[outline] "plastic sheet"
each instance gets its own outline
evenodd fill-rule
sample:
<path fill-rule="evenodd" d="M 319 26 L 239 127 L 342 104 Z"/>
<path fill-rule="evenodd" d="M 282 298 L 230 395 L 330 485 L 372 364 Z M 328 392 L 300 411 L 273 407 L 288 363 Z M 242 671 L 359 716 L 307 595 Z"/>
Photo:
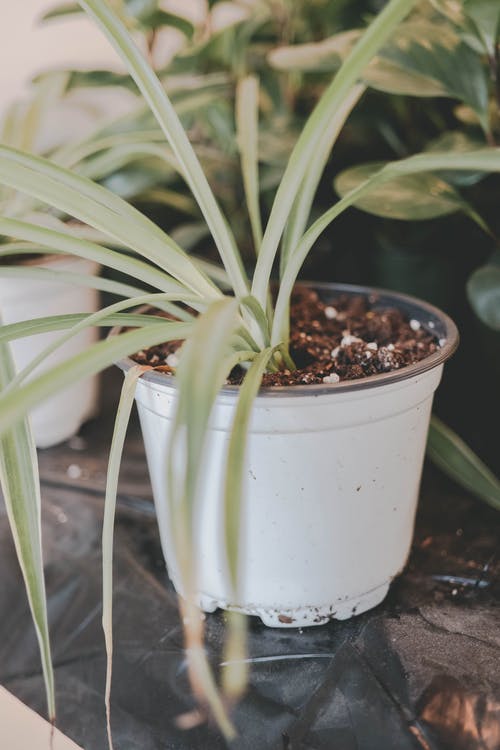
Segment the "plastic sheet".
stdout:
<path fill-rule="evenodd" d="M 493 556 L 497 546 L 500 516 L 465 496 L 433 472 L 425 480 L 414 549 L 408 570 L 394 585 L 385 604 L 359 618 L 302 631 L 267 629 L 256 620 L 251 622 L 249 644 L 251 674 L 249 690 L 233 715 L 240 734 L 233 747 L 238 750 L 496 750 L 500 747 L 500 566 Z M 118 509 L 115 563 L 115 655 L 112 700 L 112 723 L 116 750 L 217 750 L 227 747 L 215 727 L 202 724 L 189 730 L 180 729 L 176 719 L 194 707 L 187 684 L 185 655 L 175 596 L 165 572 L 154 517 L 139 431 L 136 424 L 127 443 Z M 100 531 L 107 437 L 111 428 L 110 414 L 84 429 L 81 438 L 41 453 L 44 535 L 48 597 L 58 698 L 58 726 L 86 750 L 106 750 L 103 698 L 105 661 L 101 628 Z M 36 643 L 4 510 L 0 512 L 0 682 L 34 709 L 44 713 L 44 694 Z M 220 667 L 224 615 L 219 613 L 207 617 L 207 645 L 213 666 Z"/>

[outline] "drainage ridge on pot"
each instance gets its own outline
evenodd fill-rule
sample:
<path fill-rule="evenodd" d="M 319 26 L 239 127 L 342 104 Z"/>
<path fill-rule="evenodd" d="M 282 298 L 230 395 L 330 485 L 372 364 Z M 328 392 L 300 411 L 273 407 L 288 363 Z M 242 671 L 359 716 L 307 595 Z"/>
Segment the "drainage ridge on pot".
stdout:
<path fill-rule="evenodd" d="M 439 338 L 441 349 L 423 360 L 396 371 L 341 383 L 261 389 L 254 404 L 245 463 L 240 546 L 240 585 L 236 601 L 231 594 L 224 551 L 222 504 L 225 464 L 238 387 L 224 387 L 216 400 L 207 437 L 203 471 L 205 479 L 198 499 L 195 526 L 200 606 L 207 612 L 220 607 L 258 615 L 266 625 L 288 627 L 313 625 L 358 614 L 382 602 L 392 579 L 403 569 L 409 553 L 433 396 L 441 378 L 444 363 L 458 345 L 458 332 L 451 319 L 433 306 L 410 297 L 382 290 L 337 284 L 310 284 L 326 302 L 343 293 L 375 297 L 374 307 L 397 307 Z M 169 446 L 176 395 L 175 380 L 152 371 L 139 380 L 136 395 L 164 554 L 174 586 L 178 578 L 169 520 L 165 459 Z M 129 358 L 118 364 L 125 371 L 134 363 Z"/>

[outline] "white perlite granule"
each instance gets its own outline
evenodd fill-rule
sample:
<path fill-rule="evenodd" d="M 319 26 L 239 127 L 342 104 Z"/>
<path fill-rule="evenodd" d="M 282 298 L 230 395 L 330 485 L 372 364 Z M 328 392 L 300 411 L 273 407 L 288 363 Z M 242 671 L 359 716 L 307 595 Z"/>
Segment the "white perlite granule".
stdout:
<path fill-rule="evenodd" d="M 330 320 L 332 320 L 336 318 L 338 314 L 338 312 L 335 308 L 331 306 L 327 306 L 324 310 L 325 317 Z"/>
<path fill-rule="evenodd" d="M 326 383 L 336 383 L 340 381 L 340 379 L 339 375 L 335 373 L 332 373 L 328 375 L 323 377 L 323 382 Z"/>
<path fill-rule="evenodd" d="M 179 359 L 177 355 L 174 353 L 172 353 L 167 356 L 166 360 L 166 364 L 170 367 L 175 368 L 177 367 L 179 363 Z"/>
<path fill-rule="evenodd" d="M 341 341 L 341 346 L 344 347 L 349 346 L 354 343 L 358 343 L 362 341 L 363 340 L 355 336 L 348 334 L 349 335 L 344 335 Z"/>
<path fill-rule="evenodd" d="M 82 474 L 82 471 L 80 467 L 76 464 L 70 464 L 67 469 L 67 476 L 71 479 L 77 479 L 81 478 Z"/>

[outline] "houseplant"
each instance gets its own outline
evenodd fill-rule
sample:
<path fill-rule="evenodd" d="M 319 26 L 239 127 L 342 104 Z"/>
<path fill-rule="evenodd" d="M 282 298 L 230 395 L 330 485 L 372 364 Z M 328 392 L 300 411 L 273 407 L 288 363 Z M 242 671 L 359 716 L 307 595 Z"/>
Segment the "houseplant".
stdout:
<path fill-rule="evenodd" d="M 208 704 L 228 737 L 234 733 L 206 661 L 203 646 L 203 623 L 197 604 L 197 549 L 194 534 L 197 522 L 194 514 L 211 414 L 221 386 L 236 363 L 249 365 L 235 401 L 236 417 L 231 433 L 223 505 L 230 588 L 238 589 L 238 546 L 246 431 L 263 372 L 295 368 L 289 352 L 288 314 L 290 294 L 303 261 L 325 227 L 361 196 L 395 176 L 441 169 L 500 171 L 500 150 L 493 148 L 469 152 L 424 154 L 389 164 L 342 199 L 304 231 L 310 202 L 322 170 L 325 156 L 360 93 L 357 81 L 364 68 L 413 5 L 412 0 L 391 0 L 366 31 L 343 64 L 301 133 L 275 197 L 272 213 L 259 246 L 251 289 L 230 229 L 214 199 L 195 154 L 164 91 L 123 25 L 104 0 L 82 0 L 82 6 L 95 18 L 119 50 L 164 131 L 178 167 L 197 200 L 225 266 L 224 273 L 190 258 L 171 238 L 123 200 L 85 178 L 41 158 L 6 147 L 0 147 L 0 180 L 4 185 L 52 205 L 110 237 L 113 244 L 132 249 L 133 256 L 60 231 L 14 218 L 0 218 L 0 234 L 73 254 L 116 268 L 157 291 L 151 292 L 137 286 L 120 301 L 92 315 L 40 318 L 0 328 L 0 353 L 2 449 L 0 472 L 13 532 L 41 645 L 51 715 L 54 709 L 40 545 L 40 502 L 34 453 L 28 424 L 20 419 L 34 405 L 73 380 L 92 374 L 130 354 L 167 341 L 185 340 L 176 371 L 176 407 L 166 481 L 170 490 L 170 512 L 174 530 L 176 575 L 184 596 L 181 605 L 185 623 L 191 681 L 199 701 Z M 125 326 L 125 330 L 26 383 L 14 371 L 7 344 L 11 339 L 49 330 L 67 330 L 61 341 L 90 325 Z M 120 456 L 136 384 L 146 368 L 134 365 L 126 375 L 112 443 L 107 483 L 103 540 L 104 570 L 104 625 L 109 658 L 107 696 L 109 702 L 111 666 L 111 604 L 113 516 Z M 258 115 L 258 84 L 254 78 L 241 79 L 238 122 L 248 207 L 258 227 L 256 134 Z M 426 414 L 444 356 L 452 349 L 452 325 L 440 316 L 448 342 L 419 369 L 409 371 L 408 381 L 420 391 Z M 243 661 L 233 657 L 243 649 L 243 623 L 237 613 L 231 615 L 227 648 L 231 657 L 223 678 L 226 695 L 234 698 L 244 685 Z M 270 276 L 281 236 L 292 216 L 299 239 L 282 254 L 281 275 L 274 310 L 269 298 Z M 152 304 L 175 318 L 166 318 L 151 312 L 123 313 L 142 304 Z M 342 397 L 343 383 L 327 385 L 327 399 Z M 422 459 L 424 431 L 419 418 L 417 463 Z M 226 295 L 208 278 L 212 273 L 234 292 Z M 423 317 L 434 313 L 419 305 Z M 411 502 L 404 511 L 411 523 Z M 391 392 L 379 402 L 392 402 Z M 418 409 L 418 395 L 409 409 Z M 400 380 L 391 376 L 391 388 Z M 196 320 L 190 310 L 200 312 Z M 411 474 L 418 481 L 418 469 Z"/>
<path fill-rule="evenodd" d="M 188 19 L 165 14 L 157 0 L 133 4 L 134 16 L 128 22 L 141 48 L 147 53 L 179 114 L 224 213 L 232 217 L 232 229 L 245 264 L 252 265 L 253 238 L 247 227 L 233 112 L 239 80 L 246 72 L 260 77 L 259 160 L 261 222 L 267 220 L 275 191 L 296 138 L 310 110 L 360 33 L 359 18 L 373 13 L 376 3 L 366 0 L 355 3 L 293 3 L 272 3 L 256 7 L 214 2 Z M 328 158 L 312 207 L 312 217 L 320 215 L 331 203 L 331 184 L 338 170 L 367 158 L 398 158 L 423 149 L 473 148 L 496 141 L 493 31 L 498 13 L 497 3 L 465 3 L 460 7 L 440 2 L 419 5 L 401 27 L 401 34 L 387 42 L 362 77 L 367 90 L 337 140 L 333 157 Z M 335 279 L 340 275 L 357 283 L 378 285 L 421 296 L 448 311 L 462 325 L 462 344 L 459 357 L 447 373 L 448 386 L 437 407 L 458 427 L 464 423 L 477 438 L 470 419 L 476 419 L 480 406 L 457 409 L 463 387 L 475 373 L 467 361 L 482 358 L 476 369 L 491 368 L 489 352 L 478 352 L 475 338 L 471 335 L 464 285 L 465 276 L 483 264 L 488 244 L 477 248 L 472 223 L 468 234 L 466 217 L 449 215 L 461 209 L 459 190 L 465 189 L 477 211 L 494 230 L 494 213 L 488 209 L 496 183 L 485 183 L 483 174 L 459 173 L 439 176 L 422 174 L 385 186 L 382 194 L 370 195 L 365 202 L 390 217 L 413 219 L 410 224 L 351 211 L 325 230 L 304 272 L 307 278 Z M 207 230 L 179 173 L 163 169 L 163 186 L 143 193 L 140 205 L 187 250 L 195 249 L 206 257 L 217 255 Z M 155 132 L 154 117 L 144 115 L 134 123 L 134 130 L 145 143 L 119 144 L 103 158 L 115 158 L 116 172 L 102 183 L 129 197 L 123 186 L 145 179 L 152 164 L 158 179 L 158 165 L 152 161 L 147 137 Z M 68 88 L 74 93 L 84 86 L 101 94 L 129 84 L 127 76 L 96 70 L 68 73 Z M 435 420 L 431 433 L 440 433 L 429 454 L 442 466 L 460 460 L 461 450 L 450 456 L 460 443 Z M 166 56 L 165 40 L 174 25 L 184 43 Z M 293 221 L 286 230 L 285 245 L 295 236 Z M 189 91 L 197 102 L 196 117 L 189 108 Z M 146 205 L 154 194 L 161 200 L 160 208 Z M 448 180 L 452 182 L 437 198 L 434 192 Z M 390 196 L 398 195 L 398 205 L 390 207 Z M 495 412 L 490 411 L 489 424 L 496 425 Z M 49 14 L 68 13 L 68 5 Z M 418 97 L 425 98 L 425 107 L 417 106 Z M 481 497 L 481 481 L 474 486 Z"/>

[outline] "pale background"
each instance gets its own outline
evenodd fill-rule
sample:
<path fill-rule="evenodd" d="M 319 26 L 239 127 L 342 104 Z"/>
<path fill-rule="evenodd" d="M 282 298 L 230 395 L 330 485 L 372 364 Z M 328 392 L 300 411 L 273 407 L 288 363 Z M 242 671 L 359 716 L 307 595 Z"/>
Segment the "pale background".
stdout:
<path fill-rule="evenodd" d="M 68 17 L 51 21 L 41 25 L 38 20 L 43 13 L 58 4 L 63 4 L 58 0 L 0 0 L 0 116 L 11 101 L 25 93 L 27 84 L 34 74 L 43 70 L 66 65 L 71 65 L 82 69 L 102 66 L 119 70 L 120 66 L 116 54 L 100 31 L 94 27 L 90 21 L 83 17 Z"/>
<path fill-rule="evenodd" d="M 29 90 L 29 82 L 37 73 L 60 68 L 88 69 L 103 68 L 121 72 L 124 68 L 116 53 L 100 30 L 85 15 L 68 16 L 41 23 L 40 19 L 46 11 L 63 4 L 62 0 L 0 0 L 0 119 L 13 100 L 25 97 Z M 165 10 L 186 17 L 196 25 L 204 24 L 209 13 L 207 0 L 161 0 L 160 7 Z M 158 32 L 153 63 L 158 68 L 165 66 L 168 61 L 185 42 L 183 35 L 175 29 L 169 28 Z M 235 23 L 250 12 L 251 1 L 247 0 L 247 9 L 229 0 L 217 4 L 211 14 L 210 27 L 214 31 Z M 99 96 L 94 89 L 94 97 Z"/>

